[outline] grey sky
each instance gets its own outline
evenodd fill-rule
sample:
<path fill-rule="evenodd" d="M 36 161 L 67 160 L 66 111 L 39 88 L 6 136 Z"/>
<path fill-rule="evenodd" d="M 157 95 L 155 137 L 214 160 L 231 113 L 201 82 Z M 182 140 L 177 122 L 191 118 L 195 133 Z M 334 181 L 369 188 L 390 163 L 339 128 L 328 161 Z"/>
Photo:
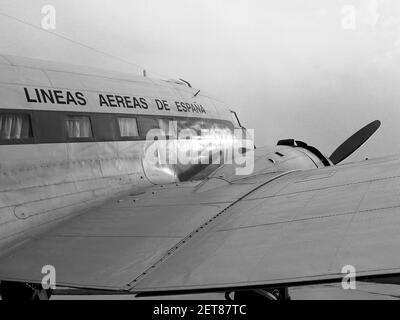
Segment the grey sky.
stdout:
<path fill-rule="evenodd" d="M 155 0 L 137 1 L 119 0 L 115 1 L 95 0 L 48 0 L 44 1 L 0 0 L 0 12 L 14 16 L 40 27 L 42 18 L 41 9 L 44 4 L 54 4 L 57 15 L 57 28 L 55 32 L 133 62 L 170 78 L 184 78 L 200 89 L 227 102 L 238 112 L 243 124 L 256 130 L 256 144 L 275 144 L 278 139 L 293 137 L 314 145 L 329 155 L 338 144 L 370 120 L 381 119 L 383 124 L 379 132 L 352 159 L 358 159 L 400 152 L 399 131 L 400 111 L 400 2 L 387 0 L 340 1 L 326 0 L 277 0 L 273 1 L 199 0 Z M 0 52 L 137 73 L 141 70 L 0 15 Z M 344 29 L 341 22 L 345 15 L 341 11 L 346 4 L 356 8 L 356 29 Z"/>

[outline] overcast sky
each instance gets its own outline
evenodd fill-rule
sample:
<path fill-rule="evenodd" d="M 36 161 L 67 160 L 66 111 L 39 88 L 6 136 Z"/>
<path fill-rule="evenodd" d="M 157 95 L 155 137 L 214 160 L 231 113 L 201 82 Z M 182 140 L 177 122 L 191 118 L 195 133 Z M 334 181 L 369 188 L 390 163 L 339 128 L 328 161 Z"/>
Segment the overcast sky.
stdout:
<path fill-rule="evenodd" d="M 5 53 L 111 69 L 141 74 L 141 69 L 65 40 L 40 30 L 43 5 L 50 4 L 56 8 L 56 28 L 54 32 L 145 67 L 151 76 L 163 75 L 169 78 L 185 78 L 194 86 L 230 104 L 231 108 L 237 111 L 243 124 L 255 129 L 256 145 L 273 144 L 283 138 L 297 138 L 315 146 L 328 155 L 344 140 L 363 125 L 375 119 L 382 120 L 382 127 L 375 135 L 352 159 L 360 159 L 400 152 L 400 0 L 378 0 L 346 1 L 336 0 L 277 0 L 273 1 L 257 0 L 133 0 L 48 0 L 44 1 L 0 0 L 0 53 Z M 1 15 L 3 12 L 37 26 L 35 28 Z"/>

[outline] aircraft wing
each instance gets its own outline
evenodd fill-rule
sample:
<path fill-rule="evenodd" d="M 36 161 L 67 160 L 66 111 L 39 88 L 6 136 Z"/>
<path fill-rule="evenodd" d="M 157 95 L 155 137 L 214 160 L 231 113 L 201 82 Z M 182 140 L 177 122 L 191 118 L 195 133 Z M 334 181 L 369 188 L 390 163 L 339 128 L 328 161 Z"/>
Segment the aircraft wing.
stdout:
<path fill-rule="evenodd" d="M 400 273 L 400 156 L 395 156 L 306 171 L 276 172 L 257 170 L 254 175 L 246 178 L 224 176 L 228 169 L 223 167 L 204 181 L 153 187 L 142 194 L 126 195 L 74 218 L 45 234 L 37 237 L 0 258 L 0 279 L 18 281 L 41 282 L 43 265 L 53 265 L 56 269 L 56 285 L 137 292 L 208 291 L 238 288 L 301 284 L 341 279 L 343 265 L 354 265 L 358 276 L 371 276 Z"/>

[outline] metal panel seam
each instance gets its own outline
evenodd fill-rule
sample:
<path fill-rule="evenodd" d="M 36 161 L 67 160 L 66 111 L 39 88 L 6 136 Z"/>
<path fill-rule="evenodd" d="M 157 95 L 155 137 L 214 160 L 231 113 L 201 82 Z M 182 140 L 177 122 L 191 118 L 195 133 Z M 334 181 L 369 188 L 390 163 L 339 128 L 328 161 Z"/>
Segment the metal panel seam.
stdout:
<path fill-rule="evenodd" d="M 166 261 L 170 257 L 185 244 L 192 238 L 197 234 L 202 231 L 204 232 L 205 228 L 211 226 L 209 225 L 213 222 L 230 208 L 242 200 L 249 195 L 265 185 L 273 181 L 291 173 L 300 171 L 302 170 L 291 170 L 278 174 L 271 178 L 266 181 L 259 184 L 250 190 L 245 193 L 237 199 L 231 203 L 222 210 L 195 229 L 191 232 L 185 237 L 166 252 L 165 254 L 149 267 L 146 269 L 129 283 L 125 286 L 124 290 L 128 290 L 132 291 L 137 284 L 145 277 L 155 270 L 159 265 Z"/>

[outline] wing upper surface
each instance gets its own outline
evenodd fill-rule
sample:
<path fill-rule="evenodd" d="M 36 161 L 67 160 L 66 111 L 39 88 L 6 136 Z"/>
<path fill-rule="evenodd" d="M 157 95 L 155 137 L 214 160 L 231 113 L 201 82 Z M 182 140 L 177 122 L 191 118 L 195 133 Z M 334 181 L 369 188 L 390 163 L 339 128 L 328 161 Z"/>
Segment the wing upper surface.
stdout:
<path fill-rule="evenodd" d="M 157 186 L 139 195 L 135 194 L 117 198 L 76 217 L 56 228 L 31 240 L 19 248 L 0 258 L 0 279 L 17 281 L 40 282 L 43 276 L 41 272 L 43 265 L 53 265 L 56 269 L 56 280 L 58 285 L 91 288 L 122 290 L 134 279 L 139 276 L 193 232 L 215 216 L 244 193 L 253 188 L 253 184 L 247 183 L 232 184 L 219 179 L 209 182 L 215 187 L 203 189 L 205 183 L 197 182 L 189 182 L 177 185 Z M 214 192 L 217 186 L 220 192 Z"/>
<path fill-rule="evenodd" d="M 155 187 L 142 195 L 127 195 L 92 210 L 29 242 L 20 248 L 0 258 L 0 279 L 40 282 L 42 265 L 55 265 L 57 272 L 57 284 L 78 287 L 121 290 L 129 290 L 133 292 L 187 290 L 240 287 L 290 283 L 339 278 L 344 265 L 352 264 L 360 275 L 400 272 L 400 258 L 398 246 L 400 242 L 400 158 L 397 156 L 307 171 L 261 173 L 249 179 L 221 179 L 215 176 L 205 181 Z"/>
<path fill-rule="evenodd" d="M 226 217 L 212 226 L 198 238 L 175 253 L 172 257 L 143 279 L 133 289 L 137 291 L 174 291 L 214 288 L 231 288 L 300 283 L 343 278 L 342 268 L 347 265 L 354 266 L 358 276 L 400 273 L 400 259 L 398 247 L 400 243 L 400 162 L 398 157 L 377 160 L 307 171 L 291 173 L 257 189 L 228 210 Z"/>

